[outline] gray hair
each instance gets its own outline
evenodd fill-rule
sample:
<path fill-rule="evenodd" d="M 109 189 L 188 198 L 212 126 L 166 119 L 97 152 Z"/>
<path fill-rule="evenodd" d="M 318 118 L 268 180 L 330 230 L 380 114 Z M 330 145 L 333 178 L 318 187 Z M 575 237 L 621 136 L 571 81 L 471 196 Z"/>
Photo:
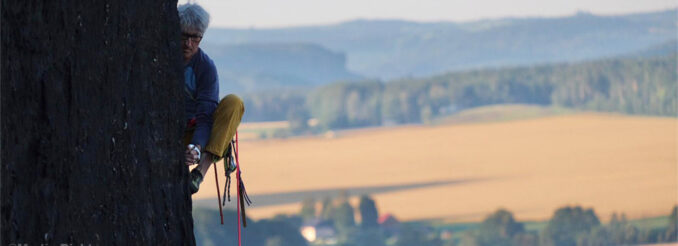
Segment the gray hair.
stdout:
<path fill-rule="evenodd" d="M 192 31 L 199 31 L 200 33 L 204 33 L 209 25 L 210 19 L 210 15 L 200 5 L 193 3 L 188 3 L 177 6 L 177 8 L 180 21 L 181 28 L 183 32 Z"/>

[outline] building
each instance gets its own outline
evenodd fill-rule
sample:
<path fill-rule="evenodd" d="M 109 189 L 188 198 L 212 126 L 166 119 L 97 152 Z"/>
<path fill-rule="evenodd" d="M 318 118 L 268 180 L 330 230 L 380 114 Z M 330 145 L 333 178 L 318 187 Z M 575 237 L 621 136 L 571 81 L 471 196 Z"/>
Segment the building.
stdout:
<path fill-rule="evenodd" d="M 301 235 L 308 241 L 314 243 L 318 243 L 323 244 L 332 245 L 337 243 L 337 234 L 332 221 L 327 220 L 314 219 L 305 223 L 304 223 L 300 229 Z"/>

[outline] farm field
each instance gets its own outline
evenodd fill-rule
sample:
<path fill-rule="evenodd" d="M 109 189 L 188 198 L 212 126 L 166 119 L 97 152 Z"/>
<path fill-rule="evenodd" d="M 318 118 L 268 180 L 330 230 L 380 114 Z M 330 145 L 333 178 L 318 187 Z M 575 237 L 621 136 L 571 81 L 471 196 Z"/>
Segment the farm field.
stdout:
<path fill-rule="evenodd" d="M 548 219 L 557 208 L 567 205 L 593 207 L 602 220 L 607 220 L 613 212 L 625 212 L 630 219 L 666 215 L 678 201 L 677 118 L 629 116 L 592 113 L 576 113 L 571 114 L 509 121 L 381 128 L 337 133 L 334 138 L 316 137 L 244 141 L 240 143 L 242 167 L 247 188 L 255 203 L 248 211 L 248 215 L 256 219 L 273 216 L 278 213 L 299 212 L 300 203 L 274 204 L 258 207 L 256 197 L 274 194 L 321 190 L 327 191 L 345 188 L 353 195 L 362 187 L 392 186 L 408 184 L 439 182 L 434 185 L 378 192 L 373 195 L 380 213 L 391 213 L 401 220 L 440 218 L 453 222 L 466 221 L 478 221 L 500 207 L 511 210 L 519 221 Z M 217 206 L 214 171 L 210 169 L 199 193 L 193 196 L 196 206 Z M 223 173 L 223 165 L 219 165 L 219 174 Z M 222 188 L 224 180 L 222 175 L 220 182 Z"/>

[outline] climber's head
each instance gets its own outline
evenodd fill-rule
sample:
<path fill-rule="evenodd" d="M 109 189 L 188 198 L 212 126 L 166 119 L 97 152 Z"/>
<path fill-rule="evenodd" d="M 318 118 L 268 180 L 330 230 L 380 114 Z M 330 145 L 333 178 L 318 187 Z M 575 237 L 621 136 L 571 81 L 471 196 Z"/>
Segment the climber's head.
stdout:
<path fill-rule="evenodd" d="M 200 5 L 192 3 L 177 6 L 179 16 L 182 34 L 182 50 L 185 62 L 186 61 L 190 60 L 192 56 L 197 53 L 199 44 L 209 24 L 210 18 L 209 13 L 206 12 Z"/>

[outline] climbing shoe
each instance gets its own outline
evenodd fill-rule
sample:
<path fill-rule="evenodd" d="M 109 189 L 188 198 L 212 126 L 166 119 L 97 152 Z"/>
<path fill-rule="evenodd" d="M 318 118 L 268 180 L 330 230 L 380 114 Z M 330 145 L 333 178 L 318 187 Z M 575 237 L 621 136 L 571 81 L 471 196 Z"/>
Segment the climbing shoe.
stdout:
<path fill-rule="evenodd" d="M 203 179 L 203 176 L 198 168 L 194 168 L 190 173 L 191 183 L 190 181 L 189 187 L 192 195 L 193 194 L 195 193 L 199 190 L 199 186 Z"/>

